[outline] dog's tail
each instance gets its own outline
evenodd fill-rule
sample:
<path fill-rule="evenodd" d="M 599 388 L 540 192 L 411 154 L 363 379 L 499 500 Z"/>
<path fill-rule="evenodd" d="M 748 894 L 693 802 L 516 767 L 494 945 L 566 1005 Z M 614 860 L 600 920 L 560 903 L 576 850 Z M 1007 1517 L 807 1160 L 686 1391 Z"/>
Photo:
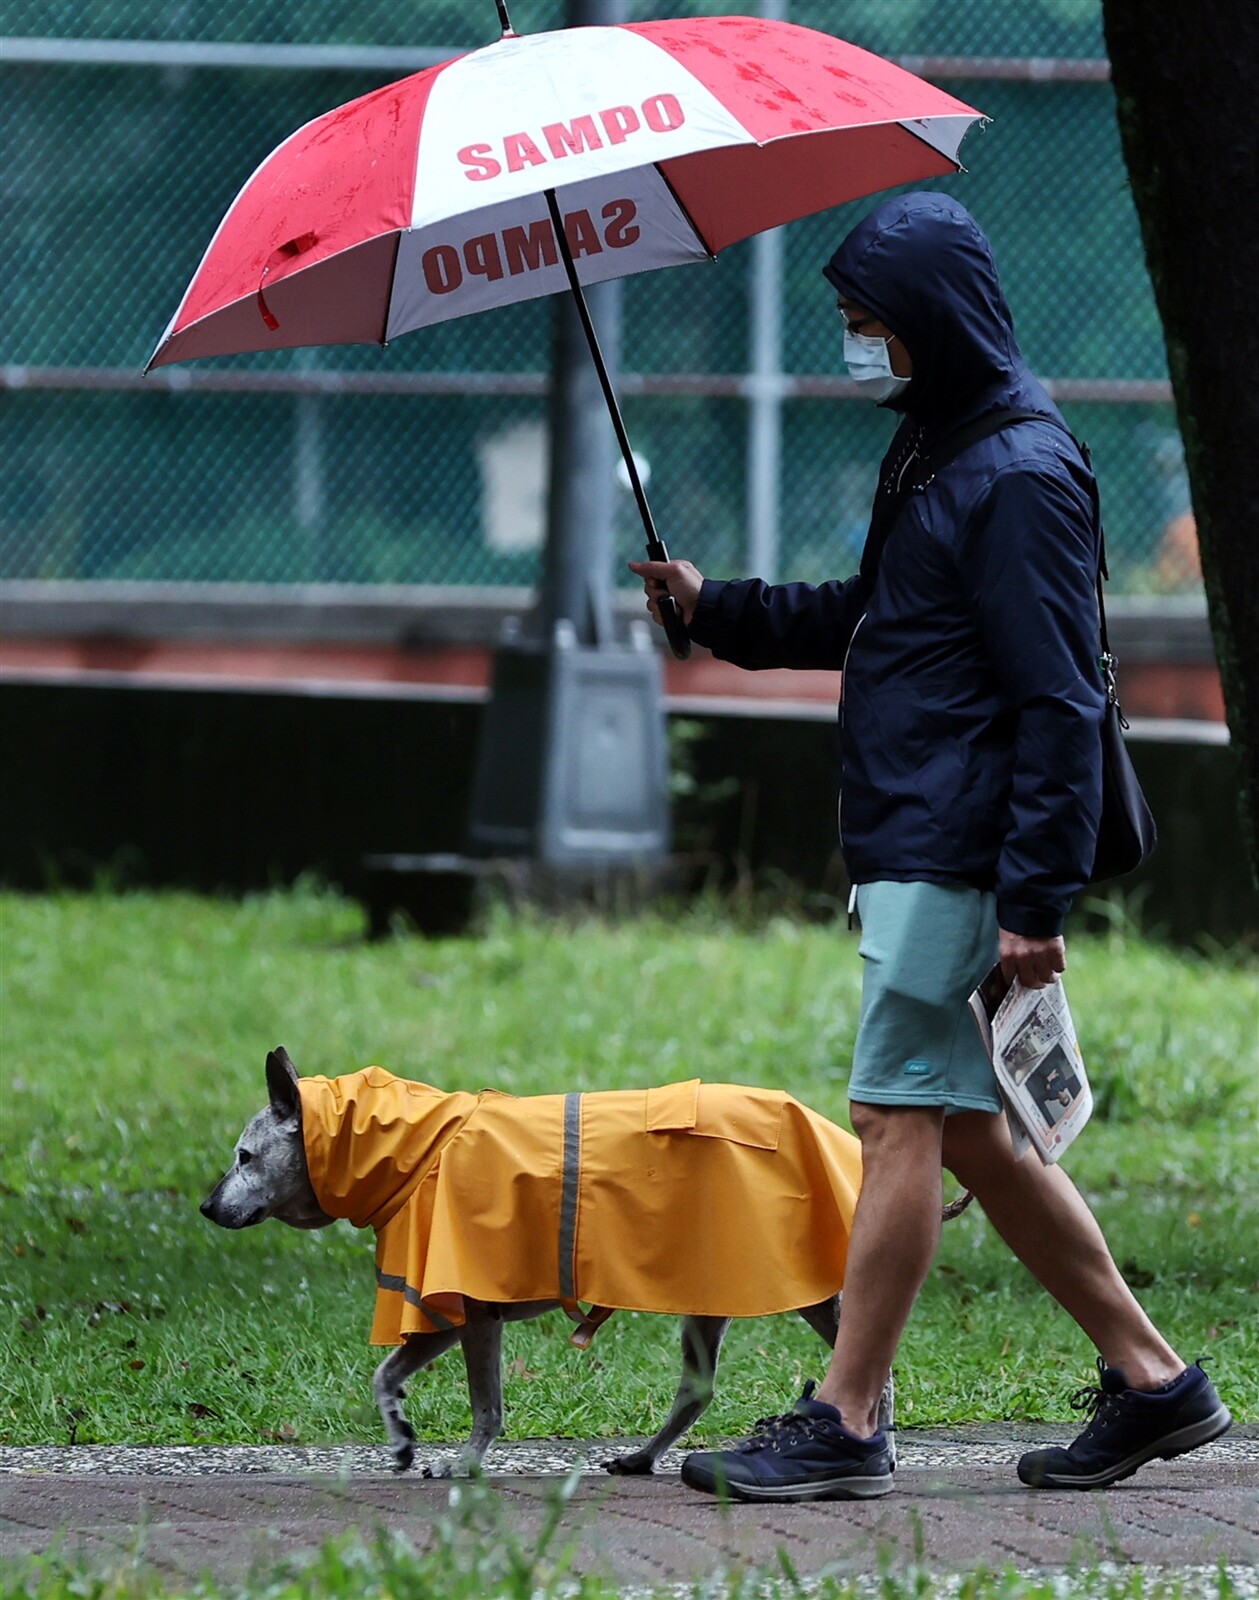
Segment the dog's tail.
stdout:
<path fill-rule="evenodd" d="M 970 1205 L 974 1198 L 974 1192 L 967 1190 L 962 1196 L 946 1205 L 942 1212 L 942 1220 L 946 1222 L 955 1218 L 959 1215 Z"/>

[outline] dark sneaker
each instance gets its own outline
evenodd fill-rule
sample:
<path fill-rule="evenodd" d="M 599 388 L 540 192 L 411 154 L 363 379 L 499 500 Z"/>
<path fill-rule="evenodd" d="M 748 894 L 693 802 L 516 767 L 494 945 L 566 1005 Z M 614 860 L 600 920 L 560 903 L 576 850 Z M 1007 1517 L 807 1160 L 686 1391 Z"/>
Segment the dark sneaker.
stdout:
<path fill-rule="evenodd" d="M 887 1493 L 893 1486 L 893 1461 L 888 1437 L 880 1430 L 868 1441 L 859 1438 L 843 1427 L 839 1411 L 830 1405 L 810 1399 L 815 1387 L 810 1380 L 792 1412 L 758 1422 L 751 1437 L 730 1451 L 692 1453 L 685 1458 L 681 1471 L 682 1480 L 692 1488 L 741 1500 L 776 1501 L 873 1498 Z"/>
<path fill-rule="evenodd" d="M 1216 1439 L 1229 1428 L 1233 1419 L 1200 1364 L 1191 1365 L 1173 1383 L 1154 1391 L 1132 1390 L 1120 1370 L 1107 1368 L 1099 1358 L 1100 1386 L 1085 1386 L 1071 1397 L 1071 1407 L 1091 1413 L 1085 1429 L 1071 1445 L 1031 1451 L 1021 1457 L 1017 1469 L 1020 1480 L 1031 1487 L 1086 1488 L 1103 1487 L 1128 1477 L 1153 1458 L 1171 1459 Z"/>

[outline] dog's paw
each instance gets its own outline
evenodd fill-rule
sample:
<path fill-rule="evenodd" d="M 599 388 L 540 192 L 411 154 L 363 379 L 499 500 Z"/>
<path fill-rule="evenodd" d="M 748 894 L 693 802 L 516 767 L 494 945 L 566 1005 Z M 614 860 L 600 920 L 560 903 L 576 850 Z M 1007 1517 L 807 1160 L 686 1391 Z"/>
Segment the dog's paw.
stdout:
<path fill-rule="evenodd" d="M 608 1474 L 630 1476 L 653 1474 L 654 1469 L 654 1460 L 648 1452 L 641 1450 L 623 1456 L 610 1458 L 601 1463 Z"/>
<path fill-rule="evenodd" d="M 400 1473 L 408 1470 L 413 1466 L 415 1452 L 413 1443 L 409 1441 L 394 1447 L 393 1452 L 393 1470 Z"/>
<path fill-rule="evenodd" d="M 453 1460 L 443 1460 L 427 1463 L 423 1469 L 422 1476 L 427 1478 L 443 1480 L 458 1478 L 462 1479 L 480 1475 L 480 1466 L 476 1459 L 460 1458 Z"/>
<path fill-rule="evenodd" d="M 426 1478 L 441 1480 L 481 1478 L 484 1474 L 484 1469 L 480 1461 L 474 1457 L 461 1457 L 453 1461 L 439 1461 L 426 1464 L 421 1475 Z"/>

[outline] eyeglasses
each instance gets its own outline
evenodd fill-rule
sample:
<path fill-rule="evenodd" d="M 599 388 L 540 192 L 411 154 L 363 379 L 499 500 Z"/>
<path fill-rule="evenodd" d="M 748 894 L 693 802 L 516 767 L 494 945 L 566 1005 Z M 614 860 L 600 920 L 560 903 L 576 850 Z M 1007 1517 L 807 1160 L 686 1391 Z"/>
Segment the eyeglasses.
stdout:
<path fill-rule="evenodd" d="M 867 317 L 855 320 L 851 317 L 842 305 L 837 302 L 836 310 L 839 315 L 845 331 L 854 334 L 860 334 L 863 328 L 867 327 L 877 318 Z"/>
<path fill-rule="evenodd" d="M 838 301 L 836 308 L 846 333 L 861 336 L 863 331 L 878 322 L 878 318 L 869 314 L 857 319 L 853 318 Z M 889 342 L 898 336 L 886 332 L 881 334 L 870 336 Z"/>

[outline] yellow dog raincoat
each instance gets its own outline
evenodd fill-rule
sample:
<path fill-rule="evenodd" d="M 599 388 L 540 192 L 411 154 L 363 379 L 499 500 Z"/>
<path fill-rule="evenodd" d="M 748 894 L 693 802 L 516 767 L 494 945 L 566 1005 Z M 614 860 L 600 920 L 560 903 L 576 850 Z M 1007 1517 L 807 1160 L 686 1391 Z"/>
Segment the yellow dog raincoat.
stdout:
<path fill-rule="evenodd" d="M 339 1078 L 307 1077 L 299 1081 L 308 1169 L 318 1202 L 328 1214 L 377 1231 L 377 1297 L 371 1342 L 384 1345 L 465 1321 L 464 1296 L 489 1303 L 558 1300 L 573 1314 L 577 1303 L 673 1314 L 759 1316 L 818 1303 L 842 1287 L 849 1229 L 860 1180 L 859 1145 L 854 1138 L 781 1091 L 691 1081 L 650 1089 L 515 1097 L 495 1091 L 448 1093 L 371 1067 Z M 605 1312 L 585 1318 L 585 1342 Z"/>

